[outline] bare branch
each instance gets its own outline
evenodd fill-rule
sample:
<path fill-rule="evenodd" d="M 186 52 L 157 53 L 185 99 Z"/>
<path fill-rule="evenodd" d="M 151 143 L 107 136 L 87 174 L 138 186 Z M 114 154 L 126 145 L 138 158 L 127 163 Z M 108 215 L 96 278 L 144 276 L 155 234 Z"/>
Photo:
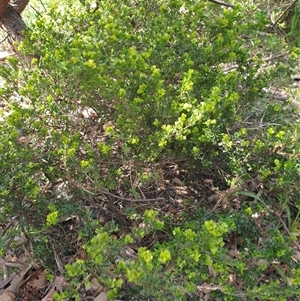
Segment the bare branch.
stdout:
<path fill-rule="evenodd" d="M 10 0 L 9 4 L 11 5 L 21 14 L 23 10 L 24 10 L 27 5 L 29 1 L 30 0 Z"/>
<path fill-rule="evenodd" d="M 235 8 L 235 5 L 223 2 L 216 0 L 209 0 L 210 2 L 220 5 L 233 8 L 234 6 Z"/>
<path fill-rule="evenodd" d="M 21 17 L 19 13 L 14 7 L 9 4 L 8 4 L 4 13 L 1 18 L 1 26 L 7 33 L 12 41 L 19 41 L 23 40 L 22 31 L 26 29 L 26 26 Z"/>
<path fill-rule="evenodd" d="M 149 202 L 156 201 L 165 200 L 165 198 L 160 197 L 148 199 L 136 199 L 128 198 L 113 194 L 103 189 L 102 188 L 99 194 L 105 194 L 114 197 L 114 198 L 126 201 L 133 202 Z"/>
<path fill-rule="evenodd" d="M 282 19 L 285 14 L 292 8 L 297 4 L 298 0 L 294 0 L 280 15 L 274 23 L 271 28 L 271 30 L 274 29 L 274 28 Z"/>
<path fill-rule="evenodd" d="M 268 62 L 275 60 L 279 58 L 288 56 L 289 54 L 289 52 L 283 52 L 285 53 L 281 53 L 270 56 L 263 59 L 264 63 L 262 66 L 262 67 L 266 67 Z M 224 67 L 223 70 L 225 73 L 229 72 L 238 68 L 238 66 L 237 64 L 233 64 L 227 67 Z"/>

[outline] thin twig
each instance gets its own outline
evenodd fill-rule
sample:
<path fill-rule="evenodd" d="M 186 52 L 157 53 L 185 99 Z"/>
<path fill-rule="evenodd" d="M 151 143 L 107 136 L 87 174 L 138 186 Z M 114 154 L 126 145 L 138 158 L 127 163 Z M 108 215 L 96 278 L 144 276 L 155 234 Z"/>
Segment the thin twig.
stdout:
<path fill-rule="evenodd" d="M 45 13 L 47 10 L 42 0 L 39 0 L 40 4 L 43 6 Z"/>
<path fill-rule="evenodd" d="M 214 206 L 209 212 L 205 214 L 205 217 L 207 217 L 214 212 L 215 212 L 215 211 L 219 206 L 220 208 L 220 206 L 222 203 L 222 198 L 221 195 L 217 202 Z"/>
<path fill-rule="evenodd" d="M 283 17 L 287 12 L 289 10 L 295 6 L 298 1 L 299 0 L 294 0 L 281 14 L 274 23 L 271 28 L 272 31 L 276 25 L 280 22 Z"/>
<path fill-rule="evenodd" d="M 264 63 L 262 66 L 262 67 L 266 67 L 267 66 L 266 63 L 277 59 L 283 57 L 287 56 L 289 53 L 290 52 L 285 52 L 283 53 L 275 54 L 271 56 L 267 57 L 263 59 Z M 237 64 L 235 64 L 233 65 L 223 69 L 223 72 L 227 73 L 227 72 L 237 69 L 239 65 Z"/>
<path fill-rule="evenodd" d="M 289 52 L 283 52 L 285 53 L 281 53 L 273 55 L 264 59 L 263 59 L 265 63 L 279 58 L 281 57 L 285 57 L 285 56 L 289 55 Z"/>
<path fill-rule="evenodd" d="M 276 214 L 279 219 L 280 222 L 287 233 L 291 238 L 292 235 L 289 230 L 285 223 L 284 222 L 280 214 Z M 295 241 L 293 241 L 294 246 L 296 247 L 298 251 L 300 251 L 300 247 L 298 243 Z"/>
<path fill-rule="evenodd" d="M 8 278 L 8 270 L 7 272 L 6 262 L 4 258 L 2 257 L 0 257 L 0 262 L 3 273 L 3 277 L 4 281 Z"/>
<path fill-rule="evenodd" d="M 0 41 L 0 45 L 1 44 L 7 40 L 9 36 L 8 33 L 5 38 Z"/>
<path fill-rule="evenodd" d="M 150 199 L 133 199 L 120 196 L 116 195 L 102 189 L 101 188 L 100 192 L 107 195 L 111 196 L 115 198 L 119 198 L 117 199 L 133 202 L 150 202 L 155 201 L 164 200 L 166 199 L 161 197 Z"/>
<path fill-rule="evenodd" d="M 137 199 L 133 199 L 120 196 L 114 194 L 107 191 L 103 189 L 96 190 L 95 192 L 90 191 L 85 188 L 74 181 L 73 181 L 70 179 L 67 180 L 73 183 L 74 185 L 80 189 L 81 189 L 90 194 L 96 196 L 94 195 L 105 194 L 111 196 L 118 199 L 127 201 L 132 202 L 146 202 L 161 201 L 166 199 L 161 197 L 160 197 L 148 199 L 141 199 L 143 198 Z"/>
<path fill-rule="evenodd" d="M 211 2 L 216 4 L 221 5 L 228 7 L 234 8 L 235 6 L 235 5 L 223 2 L 216 0 L 208 0 Z"/>

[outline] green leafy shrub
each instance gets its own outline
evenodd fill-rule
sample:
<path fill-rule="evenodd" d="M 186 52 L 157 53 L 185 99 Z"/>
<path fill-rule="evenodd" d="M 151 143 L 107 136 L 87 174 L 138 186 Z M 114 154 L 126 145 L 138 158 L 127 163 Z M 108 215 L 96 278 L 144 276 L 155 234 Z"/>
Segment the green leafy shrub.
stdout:
<path fill-rule="evenodd" d="M 253 44 L 259 43 L 259 39 L 255 37 L 257 30 L 266 24 L 267 20 L 259 11 L 254 22 L 243 23 L 246 12 L 239 5 L 232 9 L 222 8 L 208 2 L 190 2 L 174 1 L 166 6 L 164 0 L 148 3 L 140 2 L 133 5 L 131 1 L 111 2 L 103 2 L 95 9 L 90 8 L 91 3 L 86 1 L 65 8 L 58 20 L 54 17 L 59 9 L 56 4 L 49 12 L 49 16 L 43 16 L 37 22 L 29 38 L 22 46 L 28 53 L 36 52 L 37 47 L 40 58 L 39 66 L 44 72 L 43 78 L 34 79 L 36 72 L 32 74 L 37 90 L 42 90 L 44 95 L 39 95 L 37 102 L 54 101 L 67 98 L 66 110 L 79 103 L 93 107 L 105 123 L 112 122 L 105 130 L 111 139 L 99 144 L 99 148 L 109 153 L 116 140 L 121 144 L 123 157 L 151 161 L 157 159 L 160 154 L 167 152 L 176 156 L 188 155 L 196 157 L 202 156 L 209 148 L 215 149 L 214 154 L 218 154 L 216 147 L 224 135 L 234 122 L 244 119 L 254 107 L 261 92 L 275 73 L 270 69 L 258 73 L 263 63 L 260 53 L 251 53 L 251 47 L 247 45 L 246 39 L 253 39 Z M 224 72 L 225 66 L 236 65 L 231 72 Z M 32 92 L 29 97 L 34 101 Z"/>
<path fill-rule="evenodd" d="M 299 266 L 295 266 L 288 278 L 279 267 L 278 272 L 285 282 L 274 281 L 257 287 L 257 281 L 268 264 L 277 259 L 289 265 L 294 237 L 285 236 L 276 225 L 275 210 L 285 208 L 291 227 L 297 225 L 298 213 L 294 214 L 299 184 L 299 124 L 290 103 L 273 102 L 267 91 L 269 87 L 285 80 L 289 75 L 293 59 L 297 58 L 297 49 L 289 49 L 280 38 L 268 33 L 262 41 L 260 34 L 266 30 L 268 19 L 263 11 L 248 5 L 228 8 L 206 1 L 105 1 L 96 4 L 91 1 L 75 1 L 66 6 L 55 2 L 32 25 L 25 39 L 19 46 L 19 50 L 32 58 L 29 63 L 10 59 L 7 66 L 0 65 L 0 74 L 6 80 L 1 86 L 0 93 L 7 106 L 0 116 L 1 224 L 15 215 L 20 217 L 22 228 L 32 235 L 40 234 L 40 240 L 34 248 L 37 255 L 49 252 L 47 232 L 56 227 L 61 218 L 73 214 L 84 215 L 81 207 L 88 196 L 93 196 L 103 189 L 123 189 L 138 199 L 139 195 L 124 176 L 130 163 L 140 181 L 151 178 L 151 171 L 146 176 L 139 172 L 137 163 L 187 158 L 188 163 L 196 168 L 213 165 L 227 173 L 228 182 L 240 179 L 239 185 L 245 187 L 243 182 L 256 177 L 265 189 L 266 202 L 271 204 L 248 205 L 249 198 L 245 198 L 246 206 L 239 212 L 198 219 L 199 214 L 179 227 L 166 227 L 164 218 L 155 211 L 145 211 L 140 227 L 134 227 L 124 235 L 114 223 L 101 227 L 85 214 L 84 227 L 80 233 L 90 258 L 66 265 L 66 270 L 70 280 L 70 288 L 57 296 L 57 300 L 72 298 L 79 299 L 78 289 L 87 282 L 92 272 L 99 275 L 101 283 L 107 286 L 111 298 L 124 294 L 156 297 L 160 300 L 182 300 L 213 275 L 216 289 L 210 293 L 225 300 L 255 299 L 259 293 L 260 300 L 274 300 L 295 294 L 299 284 Z M 230 257 L 224 244 L 228 235 L 245 234 L 243 248 L 235 259 Z M 272 216 L 268 232 L 260 233 L 251 211 Z M 290 59 L 285 57 L 270 65 L 264 57 L 264 53 L 273 53 L 274 49 L 290 52 Z M 143 241 L 146 236 L 158 232 L 165 232 L 165 242 L 157 242 L 151 249 Z M 241 292 L 228 280 L 238 276 L 247 290 Z M 137 248 L 132 257 L 123 255 L 127 247 Z M 53 189 L 59 181 L 67 190 L 63 193 Z M 93 112 L 84 117 L 82 112 L 91 108 Z M 262 249 L 256 250 L 256 243 L 260 238 Z M 34 219 L 30 216 L 33 206 L 37 214 Z M 1 245 L 1 254 L 5 247 Z"/>
<path fill-rule="evenodd" d="M 111 298 L 118 296 L 124 285 L 132 286 L 132 293 L 145 297 L 149 296 L 158 297 L 162 300 L 185 300 L 185 295 L 194 292 L 197 283 L 208 279 L 208 267 L 214 267 L 219 270 L 221 278 L 226 279 L 226 263 L 224 262 L 223 237 L 229 230 L 227 224 L 223 222 L 206 221 L 197 232 L 191 229 L 175 228 L 168 242 L 156 245 L 153 250 L 143 247 L 138 248 L 137 255 L 126 256 L 126 248 L 142 239 L 147 234 L 164 229 L 164 223 L 157 218 L 157 212 L 150 210 L 145 212 L 143 224 L 145 228 L 132 229 L 132 233 L 118 239 L 115 235 L 104 229 L 99 229 L 98 233 L 86 245 L 86 250 L 90 257 L 89 261 L 85 262 L 79 261 L 66 267 L 69 278 L 85 276 L 87 265 L 100 276 L 102 282 L 110 287 L 109 294 Z"/>
<path fill-rule="evenodd" d="M 188 294 L 193 296 L 197 286 L 201 287 L 202 283 L 211 282 L 214 288 L 211 292 L 211 297 L 220 297 L 224 300 L 240 300 L 241 296 L 247 300 L 251 300 L 259 295 L 260 300 L 273 300 L 293 295 L 297 286 L 297 271 L 294 272 L 293 284 L 289 283 L 281 284 L 277 281 L 257 287 L 257 279 L 262 276 L 267 267 L 268 263 L 280 258 L 288 262 L 291 254 L 290 244 L 277 229 L 266 234 L 265 243 L 271 243 L 258 250 L 251 235 L 246 232 L 243 233 L 244 242 L 244 249 L 240 249 L 239 257 L 234 258 L 228 254 L 228 250 L 224 245 L 228 235 L 239 231 L 238 221 L 247 217 L 247 213 L 240 213 L 236 225 L 232 223 L 232 218 L 224 217 L 222 221 L 217 222 L 210 220 L 187 223 L 181 227 L 173 227 L 168 239 L 162 243 L 157 243 L 151 248 L 142 246 L 133 251 L 132 247 L 139 245 L 139 241 L 147 235 L 156 231 L 166 231 L 165 224 L 154 210 L 145 211 L 142 221 L 143 228 L 133 228 L 131 233 L 118 238 L 118 229 L 114 227 L 109 230 L 105 228 L 99 229 L 94 237 L 84 246 L 90 258 L 85 261 L 80 260 L 66 267 L 67 274 L 71 282 L 75 279 L 85 279 L 92 270 L 92 275 L 98 275 L 98 280 L 107 286 L 109 298 L 114 299 L 126 295 L 144 298 L 152 296 L 162 300 L 186 300 Z M 240 291 L 230 280 L 233 276 L 243 282 L 246 291 Z M 250 228 L 255 221 L 242 222 Z M 277 270 L 282 276 L 284 273 L 279 265 Z M 273 288 L 281 286 L 280 293 Z M 62 295 L 58 295 L 58 300 L 61 300 Z M 287 277 L 283 276 L 286 282 Z M 75 291 L 70 287 L 70 291 Z"/>
<path fill-rule="evenodd" d="M 114 188 L 123 172 L 115 165 L 109 165 L 99 172 L 97 167 L 100 162 L 112 157 L 116 160 L 153 161 L 165 157 L 176 159 L 185 156 L 209 166 L 214 159 L 230 162 L 230 170 L 238 174 L 245 173 L 245 163 L 247 171 L 255 169 L 254 163 L 265 152 L 269 152 L 274 142 L 254 138 L 244 121 L 266 115 L 265 111 L 258 108 L 264 100 L 264 90 L 279 73 L 282 77 L 288 68 L 264 68 L 262 54 L 255 49 L 261 44 L 256 32 L 267 24 L 267 19 L 261 11 L 255 10 L 256 20 L 244 22 L 246 14 L 253 8 L 236 5 L 233 9 L 223 8 L 212 3 L 174 1 L 166 6 L 164 1 L 134 4 L 130 1 L 112 2 L 102 2 L 95 8 L 90 1 L 80 1 L 64 7 L 55 2 L 47 13 L 38 19 L 19 48 L 25 53 L 38 55 L 39 59 L 33 59 L 29 70 L 19 72 L 16 66 L 5 93 L 13 93 L 17 90 L 20 96 L 31 105 L 23 119 L 18 121 L 26 132 L 35 135 L 35 152 L 38 144 L 39 157 L 43 160 L 42 168 L 47 177 L 72 178 L 78 185 L 71 189 L 81 191 L 80 187 L 91 178 L 94 186 Z M 84 134 L 93 120 L 77 120 L 74 114 L 80 108 L 93 107 L 103 128 L 94 139 L 86 141 Z M 245 162 L 250 153 L 253 159 Z M 9 73 L 4 67 L 3 72 Z"/>

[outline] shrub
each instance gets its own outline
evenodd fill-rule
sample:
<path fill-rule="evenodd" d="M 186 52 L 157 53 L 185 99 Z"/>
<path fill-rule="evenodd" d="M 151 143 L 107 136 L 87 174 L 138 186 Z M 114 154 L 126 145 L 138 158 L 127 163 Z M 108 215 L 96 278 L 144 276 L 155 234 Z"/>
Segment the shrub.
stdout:
<path fill-rule="evenodd" d="M 34 100 L 28 83 L 24 88 L 24 93 L 30 93 L 30 101 L 48 104 L 60 100 L 68 100 L 64 110 L 83 104 L 95 108 L 104 124 L 110 124 L 106 128 L 106 133 L 110 139 L 99 143 L 99 149 L 111 154 L 114 143 L 118 142 L 122 150 L 122 157 L 151 161 L 156 160 L 160 155 L 178 157 L 187 155 L 198 158 L 212 148 L 214 155 L 221 154 L 217 147 L 233 124 L 243 120 L 253 114 L 263 90 L 278 71 L 273 68 L 261 68 L 264 63 L 261 53 L 255 53 L 247 41 L 251 39 L 253 45 L 258 46 L 261 40 L 255 36 L 257 31 L 268 23 L 261 11 L 256 11 L 256 18 L 243 22 L 248 11 L 237 5 L 234 9 L 223 8 L 212 3 L 172 1 L 167 7 L 164 0 L 148 3 L 140 2 L 134 4 L 130 1 L 104 1 L 95 9 L 91 8 L 91 2 L 83 1 L 64 8 L 58 21 L 55 17 L 59 8 L 55 4 L 48 14 L 38 20 L 29 37 L 22 46 L 27 53 L 35 53 L 37 48 L 41 59 L 30 76 L 37 90 L 44 91 L 38 95 L 38 99 Z M 225 72 L 226 66 L 236 65 L 231 72 Z M 38 75 L 39 69 L 43 70 L 43 75 Z"/>
<path fill-rule="evenodd" d="M 1 135 L 0 161 L 1 175 L 1 222 L 10 219 L 13 214 L 20 215 L 23 229 L 41 236 L 35 252 L 40 254 L 47 249 L 47 231 L 54 228 L 65 215 L 80 214 L 85 199 L 107 189 L 122 189 L 127 192 L 131 188 L 125 175 L 131 165 L 139 181 L 143 181 L 138 163 L 160 162 L 164 159 L 173 160 L 187 158 L 188 166 L 201 167 L 214 166 L 226 173 L 229 185 L 236 181 L 243 188 L 246 180 L 255 178 L 265 187 L 264 200 L 251 191 L 245 194 L 241 211 L 233 212 L 186 221 L 179 227 L 165 226 L 165 215 L 159 216 L 156 211 L 146 211 L 141 219 L 144 227 L 135 226 L 124 235 L 114 223 L 101 227 L 87 215 L 81 235 L 90 258 L 66 265 L 66 271 L 71 281 L 69 290 L 57 295 L 58 300 L 79 296 L 76 290 L 93 271 L 108 288 L 111 298 L 131 291 L 132 295 L 154 296 L 162 300 L 182 300 L 211 276 L 215 277 L 213 296 L 227 300 L 254 299 L 258 293 L 263 301 L 295 294 L 298 283 L 298 266 L 292 269 L 292 275 L 288 278 L 277 266 L 277 271 L 286 283 L 273 282 L 257 287 L 256 279 L 271 261 L 278 259 L 287 264 L 292 253 L 292 243 L 296 236 L 286 237 L 276 227 L 260 234 L 251 212 L 268 216 L 273 226 L 278 206 L 288 214 L 291 226 L 297 224 L 298 212 L 294 214 L 299 178 L 298 139 L 299 123 L 290 124 L 295 115 L 290 103 L 281 103 L 270 98 L 268 88 L 279 83 L 290 74 L 290 68 L 297 55 L 297 49 L 289 49 L 282 40 L 268 33 L 262 42 L 260 34 L 265 33 L 268 20 L 263 11 L 249 5 L 228 8 L 205 1 L 106 1 L 97 4 L 90 1 L 75 1 L 66 6 L 54 2 L 44 14 L 34 22 L 19 50 L 32 58 L 29 62 L 11 59 L 6 66 L 0 65 L 0 74 L 5 80 L 0 91 L 8 109 L 1 113 L 0 131 Z M 238 258 L 229 257 L 224 243 L 230 234 L 245 234 L 245 245 Z M 143 241 L 146 234 L 165 232 L 164 240 L 149 248 Z M 273 53 L 275 48 L 288 52 L 291 56 L 283 56 L 274 62 L 271 58 L 265 59 L 264 53 Z M 239 276 L 246 290 L 241 293 L 229 280 Z M 126 247 L 137 247 L 132 259 L 120 255 Z M 258 235 L 264 248 L 255 251 Z M 62 183 L 65 190 L 54 190 L 56 183 Z M 33 205 L 38 215 L 29 219 Z M 152 170 L 144 178 L 150 179 Z M 131 194 L 138 196 L 137 192 L 131 189 Z"/>
<path fill-rule="evenodd" d="M 131 233 L 119 238 L 119 232 L 114 226 L 113 231 L 104 228 L 98 229 L 97 234 L 84 246 L 90 258 L 86 261 L 80 260 L 66 267 L 67 274 L 71 282 L 75 279 L 87 279 L 88 275 L 98 275 L 99 282 L 106 285 L 108 289 L 108 296 L 112 299 L 124 296 L 144 298 L 153 297 L 159 300 L 186 300 L 188 295 L 193 297 L 197 287 L 201 288 L 201 284 L 209 283 L 211 297 L 220 297 L 224 300 L 251 300 L 259 296 L 259 300 L 276 300 L 276 298 L 284 298 L 295 294 L 297 286 L 297 278 L 293 278 L 294 285 L 284 275 L 286 283 L 282 284 L 276 281 L 257 287 L 257 279 L 263 276 L 268 264 L 278 258 L 282 261 L 289 262 L 291 254 L 290 242 L 277 230 L 264 234 L 260 233 L 264 238 L 265 246 L 259 250 L 254 242 L 256 238 L 251 237 L 250 233 L 245 232 L 245 227 L 255 227 L 255 223 L 247 213 L 247 209 L 236 216 L 236 223 L 232 222 L 233 218 L 224 217 L 219 221 L 205 220 L 203 215 L 202 220 L 187 222 L 181 227 L 174 227 L 169 232 L 169 237 L 162 243 L 157 242 L 152 248 L 141 246 L 135 252 L 132 247 L 139 245 L 141 240 L 150 234 L 153 238 L 155 231 L 163 231 L 167 230 L 163 217 L 159 217 L 158 212 L 149 209 L 144 214 L 140 224 L 144 227 L 132 228 Z M 243 222 L 244 232 L 240 233 L 245 241 L 244 249 L 240 249 L 236 258 L 229 254 L 227 247 L 224 247 L 224 240 L 228 240 L 228 235 L 238 233 L 240 227 Z M 243 291 L 236 287 L 235 283 L 237 279 L 243 283 Z M 273 265 L 279 273 L 283 273 L 280 266 Z M 57 297 L 59 301 L 64 296 L 65 292 Z M 273 289 L 280 286 L 280 292 Z M 68 288 L 74 292 L 73 287 Z"/>

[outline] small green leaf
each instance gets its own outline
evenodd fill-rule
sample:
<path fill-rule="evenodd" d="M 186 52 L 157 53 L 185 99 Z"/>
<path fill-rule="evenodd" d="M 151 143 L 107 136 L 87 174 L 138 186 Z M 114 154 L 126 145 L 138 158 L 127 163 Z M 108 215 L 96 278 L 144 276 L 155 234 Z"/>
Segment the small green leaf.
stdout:
<path fill-rule="evenodd" d="M 166 250 L 161 251 L 159 255 L 159 258 L 158 259 L 160 263 L 165 264 L 167 262 L 171 260 L 171 254 L 169 250 L 168 249 L 164 249 Z"/>

